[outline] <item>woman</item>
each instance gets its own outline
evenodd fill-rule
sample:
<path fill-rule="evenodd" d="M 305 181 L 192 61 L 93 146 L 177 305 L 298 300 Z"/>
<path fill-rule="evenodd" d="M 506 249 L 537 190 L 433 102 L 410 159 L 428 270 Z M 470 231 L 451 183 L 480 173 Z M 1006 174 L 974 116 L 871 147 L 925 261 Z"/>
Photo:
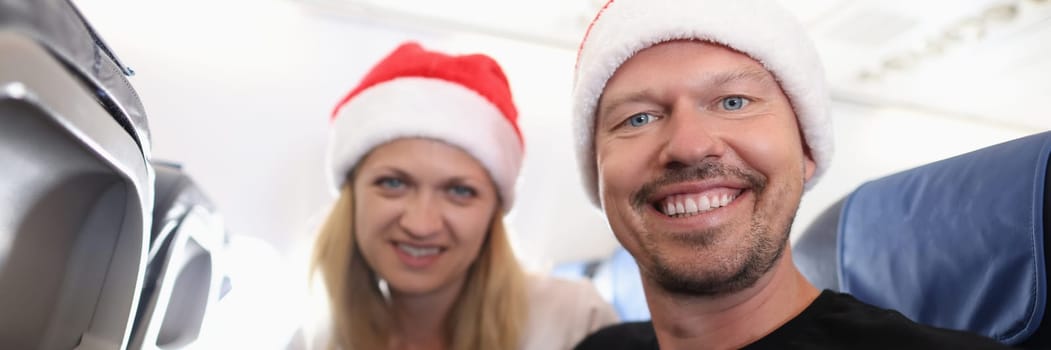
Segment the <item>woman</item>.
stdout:
<path fill-rule="evenodd" d="M 340 195 L 315 243 L 313 268 L 323 279 L 330 301 L 329 325 L 315 336 L 310 347 L 361 349 L 567 349 L 596 328 L 615 322 L 615 314 L 589 284 L 525 275 L 514 257 L 502 217 L 512 206 L 515 181 L 522 162 L 523 144 L 507 80 L 497 63 L 485 55 L 452 56 L 425 50 L 415 43 L 405 43 L 383 60 L 335 107 L 328 157 Z"/>

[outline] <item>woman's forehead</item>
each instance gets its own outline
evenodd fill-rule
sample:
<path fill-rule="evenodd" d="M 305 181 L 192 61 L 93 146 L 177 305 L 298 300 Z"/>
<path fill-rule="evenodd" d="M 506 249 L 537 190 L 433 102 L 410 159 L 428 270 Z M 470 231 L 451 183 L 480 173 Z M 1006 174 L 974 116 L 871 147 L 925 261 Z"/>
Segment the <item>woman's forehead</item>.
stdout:
<path fill-rule="evenodd" d="M 488 180 L 488 174 L 480 162 L 463 149 L 439 140 L 427 138 L 400 138 L 376 147 L 367 155 L 362 163 L 362 171 L 389 169 L 402 172 L 415 177 L 436 178 L 459 178 L 479 180 Z"/>

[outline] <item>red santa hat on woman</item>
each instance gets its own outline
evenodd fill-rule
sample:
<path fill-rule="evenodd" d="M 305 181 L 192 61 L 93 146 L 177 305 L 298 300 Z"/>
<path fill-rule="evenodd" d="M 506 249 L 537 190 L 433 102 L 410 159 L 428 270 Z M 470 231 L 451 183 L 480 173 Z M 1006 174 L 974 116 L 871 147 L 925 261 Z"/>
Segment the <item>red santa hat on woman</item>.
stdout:
<path fill-rule="evenodd" d="M 479 161 L 489 173 L 499 192 L 506 212 L 514 201 L 514 187 L 523 159 L 523 140 L 517 124 L 517 114 L 506 77 L 498 64 L 490 57 L 479 54 L 456 56 L 426 50 L 412 42 L 401 45 L 374 67 L 355 88 L 338 103 L 332 113 L 331 128 L 327 158 L 333 187 L 338 191 L 348 174 L 366 154 L 375 147 L 397 139 L 419 137 L 439 140 L 462 149 Z"/>
<path fill-rule="evenodd" d="M 577 156 L 586 189 L 594 204 L 599 205 L 593 133 L 596 107 L 607 82 L 623 63 L 640 51 L 661 43 L 676 40 L 703 40 L 723 45 L 750 56 L 773 74 L 792 104 L 807 147 L 817 166 L 806 188 L 811 187 L 828 167 L 833 148 L 831 124 L 828 114 L 830 99 L 821 62 L 812 43 L 799 23 L 776 2 L 760 0 L 611 0 L 603 8 L 591 24 L 579 49 L 573 90 L 575 131 L 577 142 Z"/>

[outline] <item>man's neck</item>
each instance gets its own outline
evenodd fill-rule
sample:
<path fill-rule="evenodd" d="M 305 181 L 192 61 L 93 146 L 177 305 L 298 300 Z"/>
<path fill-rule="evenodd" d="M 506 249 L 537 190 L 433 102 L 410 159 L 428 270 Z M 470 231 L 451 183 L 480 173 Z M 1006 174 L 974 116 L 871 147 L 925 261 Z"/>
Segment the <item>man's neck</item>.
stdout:
<path fill-rule="evenodd" d="M 716 297 L 690 297 L 667 292 L 650 280 L 643 278 L 646 295 L 654 326 L 661 348 L 673 350 L 686 349 L 735 349 L 751 344 L 772 332 L 799 314 L 821 293 L 799 273 L 792 261 L 790 249 L 786 247 L 785 252 L 772 269 L 751 287 L 731 295 Z"/>

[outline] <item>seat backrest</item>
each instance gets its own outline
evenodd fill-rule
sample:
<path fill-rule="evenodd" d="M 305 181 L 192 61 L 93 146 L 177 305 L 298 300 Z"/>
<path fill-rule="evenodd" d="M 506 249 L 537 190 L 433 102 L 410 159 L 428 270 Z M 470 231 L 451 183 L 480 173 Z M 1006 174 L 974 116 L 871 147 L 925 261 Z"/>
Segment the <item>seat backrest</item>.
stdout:
<path fill-rule="evenodd" d="M 152 177 L 146 150 L 145 123 L 131 124 L 126 111 L 136 108 L 138 101 L 124 79 L 104 75 L 113 64 L 105 55 L 99 55 L 100 43 L 68 2 L 51 0 L 0 1 L 0 165 L 0 278 L 0 319 L 0 349 L 115 349 L 124 348 L 137 302 L 137 292 L 143 274 L 152 197 Z M 118 90 L 129 98 L 122 100 L 101 97 L 113 91 L 98 78 L 124 82 Z"/>
<path fill-rule="evenodd" d="M 792 249 L 792 258 L 798 269 L 816 288 L 839 291 L 839 281 L 837 255 L 839 219 L 846 197 L 839 200 L 821 213 L 803 232 L 794 243 Z"/>
<path fill-rule="evenodd" d="M 197 347 L 205 322 L 207 311 L 219 298 L 222 276 L 218 257 L 225 238 L 225 230 L 220 216 L 211 202 L 179 165 L 154 161 L 154 168 L 156 172 L 155 199 L 148 264 L 135 324 L 129 349 L 191 349 Z"/>
<path fill-rule="evenodd" d="M 881 178 L 862 185 L 841 202 L 842 209 L 831 208 L 825 221 L 819 220 L 807 230 L 797 243 L 796 262 L 811 280 L 838 282 L 838 289 L 871 304 L 897 310 L 917 322 L 947 328 L 972 331 L 1008 344 L 1034 348 L 1049 346 L 1043 324 L 1046 302 L 1045 238 L 1048 218 L 1048 159 L 1051 154 L 1051 131 L 1004 143 Z M 829 276 L 829 265 L 835 269 L 835 277 Z M 835 259 L 829 260 L 829 251 L 834 251 Z M 834 231 L 829 226 L 829 222 L 836 222 Z M 824 264 L 822 268 L 803 267 Z"/>

